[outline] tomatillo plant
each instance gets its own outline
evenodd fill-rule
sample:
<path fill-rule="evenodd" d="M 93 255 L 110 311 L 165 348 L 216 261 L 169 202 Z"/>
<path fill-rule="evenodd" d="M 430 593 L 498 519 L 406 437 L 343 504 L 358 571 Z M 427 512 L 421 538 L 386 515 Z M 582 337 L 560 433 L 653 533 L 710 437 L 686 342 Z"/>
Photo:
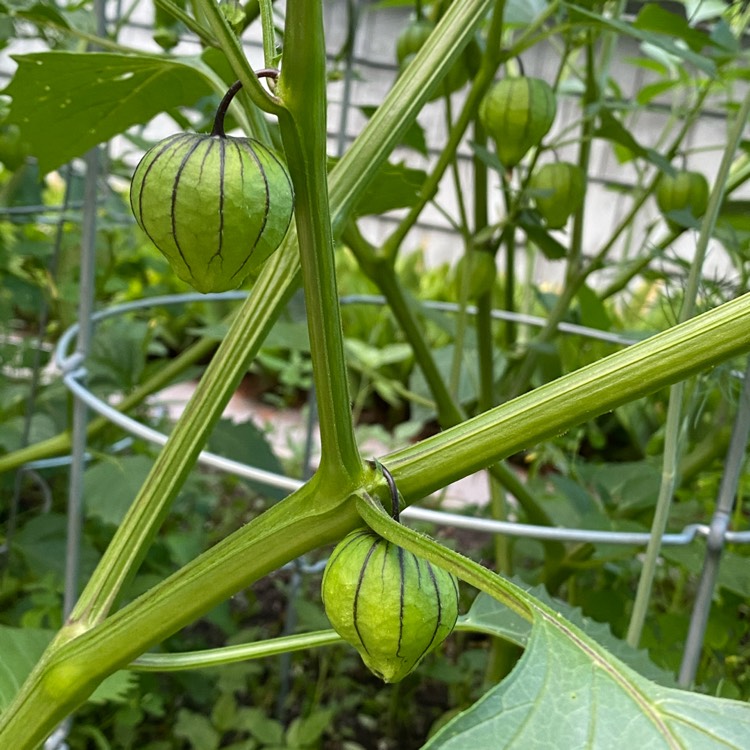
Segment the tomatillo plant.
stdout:
<path fill-rule="evenodd" d="M 251 294 L 235 313 L 229 330 L 69 617 L 0 718 L 0 748 L 33 750 L 108 677 L 117 670 L 170 663 L 171 655 L 143 655 L 245 587 L 309 551 L 335 544 L 323 581 L 322 599 L 332 625 L 382 679 L 393 682 L 418 673 L 428 652 L 438 653 L 459 615 L 458 579 L 484 594 L 475 600 L 490 611 L 459 616 L 459 629 L 479 631 L 527 648 L 519 662 L 493 647 L 488 693 L 429 739 L 427 748 L 519 748 L 554 742 L 562 748 L 750 747 L 750 710 L 746 704 L 661 688 L 628 668 L 590 635 L 519 585 L 400 523 L 398 510 L 460 478 L 490 467 L 492 510 L 504 514 L 503 488 L 513 494 L 526 521 L 552 526 L 555 520 L 533 490 L 501 461 L 577 425 L 750 351 L 750 295 L 744 295 L 532 389 L 535 361 L 578 296 L 594 308 L 588 278 L 601 267 L 621 232 L 617 228 L 591 259 L 583 253 L 582 238 L 592 139 L 605 136 L 632 152 L 647 176 L 631 205 L 635 214 L 658 188 L 658 172 L 678 151 L 710 85 L 699 90 L 663 157 L 627 138 L 598 83 L 613 55 L 610 44 L 599 46 L 597 33 L 626 33 L 626 23 L 554 1 L 523 25 L 503 0 L 468 0 L 438 4 L 418 38 L 400 42 L 404 66 L 386 99 L 329 175 L 326 164 L 326 53 L 321 0 L 287 0 L 280 71 L 271 94 L 262 87 L 233 30 L 215 0 L 196 0 L 190 22 L 209 44 L 216 45 L 238 81 L 220 107 L 212 134 L 177 133 L 148 152 L 134 174 L 131 192 L 135 218 L 184 280 L 202 291 L 231 288 L 257 273 Z M 320 425 L 321 461 L 316 473 L 295 491 L 125 605 L 122 599 L 219 417 L 275 321 L 300 283 L 303 288 Z M 443 431 L 393 451 L 372 465 L 363 460 L 355 437 L 333 245 L 344 234 L 365 274 L 379 286 L 423 373 Z M 478 392 L 470 399 L 448 385 L 427 336 L 423 313 L 399 281 L 395 265 L 404 239 L 431 200 L 470 126 L 474 124 L 474 215 L 462 204 L 457 225 L 465 249 L 456 284 L 463 323 L 476 312 L 480 367 Z M 449 138 L 394 233 L 378 248 L 365 240 L 356 223 L 384 166 L 441 82 L 443 94 L 467 83 L 467 95 L 456 117 L 445 101 Z M 517 234 L 565 263 L 565 283 L 540 338 L 509 336 L 502 371 L 493 357 L 492 305 L 498 252 L 514 253 Z M 556 115 L 559 83 L 566 70 L 576 71 L 583 95 L 579 118 L 576 162 L 535 169 Z M 497 74 L 506 63 L 557 32 L 566 36 L 556 81 Z M 592 559 L 592 549 L 548 539 L 543 546 L 543 582 L 555 592 Z M 707 242 L 723 193 L 714 191 L 705 206 L 689 202 L 696 191 L 679 187 L 687 208 L 707 216 L 701 242 Z M 251 652 L 175 655 L 172 665 L 197 667 L 244 658 Z M 246 137 L 225 134 L 223 114 L 238 89 Z M 496 169 L 506 213 L 497 223 L 489 223 L 489 172 Z M 266 58 L 276 50 L 270 0 L 260 0 Z M 450 79 L 476 43 L 482 37 L 476 76 Z M 253 657 L 299 647 L 291 637 L 254 649 Z M 322 647 L 340 640 L 328 632 L 307 635 L 306 646 Z M 216 72 L 193 60 L 191 71 L 216 88 Z M 569 246 L 547 233 L 573 218 Z M 702 62 L 693 47 L 669 43 L 669 52 Z M 274 150 L 261 112 L 276 121 L 280 145 Z M 723 152 L 724 165 L 733 159 L 743 120 Z M 497 550 L 498 567 L 512 568 L 512 549 Z M 468 361 L 467 349 L 455 343 L 454 362 Z M 454 168 L 452 177 L 461 196 L 461 174 Z M 501 401 L 512 383 L 518 397 Z M 514 666 L 513 676 L 496 684 Z"/>

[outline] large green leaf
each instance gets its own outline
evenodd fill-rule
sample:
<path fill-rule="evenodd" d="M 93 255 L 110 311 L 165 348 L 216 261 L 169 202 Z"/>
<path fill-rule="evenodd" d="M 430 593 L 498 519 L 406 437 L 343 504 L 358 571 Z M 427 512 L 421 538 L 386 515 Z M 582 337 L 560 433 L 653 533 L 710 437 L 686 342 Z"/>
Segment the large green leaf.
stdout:
<path fill-rule="evenodd" d="M 130 506 L 138 490 L 143 483 L 153 463 L 153 459 L 142 455 L 111 457 L 88 468 L 84 475 L 84 494 L 88 516 L 99 518 L 105 524 L 115 525 L 119 524 Z"/>
<path fill-rule="evenodd" d="M 575 608 L 560 600 L 552 598 L 543 586 L 529 588 L 519 581 L 515 581 L 518 585 L 578 626 L 589 636 L 615 656 L 643 676 L 668 687 L 677 685 L 674 676 L 653 663 L 645 650 L 636 650 L 612 634 L 609 625 L 594 620 L 584 615 L 579 608 Z M 524 647 L 528 644 L 532 629 L 530 623 L 489 595 L 480 593 L 474 601 L 469 611 L 458 619 L 460 624 L 473 630 L 500 637 Z"/>
<path fill-rule="evenodd" d="M 32 155 L 38 159 L 41 172 L 46 173 L 133 125 L 147 122 L 157 114 L 176 106 L 192 104 L 211 91 L 206 79 L 190 62 L 162 57 L 99 53 L 45 52 L 13 57 L 19 67 L 4 93 L 13 98 L 9 120 L 20 127 L 23 139 L 29 143 Z"/>
<path fill-rule="evenodd" d="M 402 163 L 385 162 L 379 170 L 356 204 L 354 211 L 354 216 L 379 215 L 388 211 L 412 207 L 417 201 L 421 187 L 427 176 L 425 171 L 409 167 Z M 333 157 L 329 157 L 328 161 L 329 171 L 340 161 Z"/>
<path fill-rule="evenodd" d="M 424 746 L 430 750 L 490 750 L 516 749 L 555 750 L 745 750 L 750 746 L 750 705 L 663 687 L 647 680 L 617 660 L 579 630 L 554 614 L 538 611 L 527 648 L 511 675 L 470 708 L 453 719 Z"/>

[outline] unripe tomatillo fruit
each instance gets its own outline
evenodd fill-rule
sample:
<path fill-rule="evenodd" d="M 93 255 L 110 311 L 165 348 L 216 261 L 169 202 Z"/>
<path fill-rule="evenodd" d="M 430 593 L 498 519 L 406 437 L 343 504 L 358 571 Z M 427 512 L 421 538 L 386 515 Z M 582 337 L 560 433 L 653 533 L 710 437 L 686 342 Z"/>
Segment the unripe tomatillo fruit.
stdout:
<path fill-rule="evenodd" d="M 656 191 L 656 200 L 661 213 L 666 216 L 669 212 L 688 210 L 696 220 L 705 213 L 708 203 L 710 189 L 708 182 L 702 173 L 690 171 L 679 171 L 674 176 L 665 174 L 660 178 Z M 676 231 L 684 227 L 672 219 L 667 219 L 668 226 Z"/>
<path fill-rule="evenodd" d="M 461 299 L 465 293 L 467 298 L 474 300 L 491 291 L 495 281 L 496 275 L 495 256 L 486 250 L 472 249 L 461 256 L 456 266 L 455 289 L 457 299 Z"/>
<path fill-rule="evenodd" d="M 398 682 L 412 672 L 424 657 L 441 643 L 452 631 L 458 615 L 458 588 L 456 578 L 451 574 L 406 550 L 387 541 L 368 529 L 361 529 L 350 533 L 335 548 L 326 567 L 322 584 L 322 597 L 326 613 L 333 627 L 343 639 L 356 648 L 368 668 L 386 682 Z"/>
<path fill-rule="evenodd" d="M 279 247 L 289 226 L 293 211 L 293 188 L 284 165 L 275 153 L 256 140 L 226 136 L 223 127 L 224 111 L 239 87 L 239 82 L 228 93 L 219 108 L 212 134 L 180 133 L 166 138 L 148 151 L 137 166 L 131 183 L 130 202 L 136 221 L 169 262 L 176 274 L 200 292 L 220 292 L 236 288 Z"/>
<path fill-rule="evenodd" d="M 580 208 L 584 200 L 585 182 L 583 171 L 576 165 L 565 161 L 546 164 L 533 173 L 529 181 L 529 187 L 536 193 L 534 199 L 538 210 L 548 227 L 555 229 L 563 227 L 570 216 Z"/>
<path fill-rule="evenodd" d="M 493 85 L 480 103 L 479 112 L 480 122 L 495 142 L 498 157 L 503 166 L 509 169 L 517 165 L 530 149 L 539 145 L 552 126 L 556 112 L 556 100 L 552 88 L 541 78 L 523 77 L 505 78 Z"/>
<path fill-rule="evenodd" d="M 399 34 L 396 41 L 396 55 L 399 66 L 404 68 L 410 58 L 418 52 L 427 40 L 434 29 L 434 24 L 424 19 L 418 19 L 409 23 Z"/>
<path fill-rule="evenodd" d="M 23 141 L 20 129 L 15 124 L 8 124 L 6 125 L 0 125 L 0 163 L 6 167 L 9 171 L 14 171 L 24 164 L 29 152 L 29 144 Z"/>
<path fill-rule="evenodd" d="M 448 71 L 442 81 L 431 95 L 429 101 L 432 101 L 447 93 L 452 93 L 462 88 L 477 71 L 481 60 L 481 51 L 476 39 L 472 39 Z M 396 45 L 396 56 L 400 71 L 404 71 L 425 43 L 434 29 L 435 24 L 425 19 L 417 19 L 408 24 L 401 32 L 397 38 Z"/>

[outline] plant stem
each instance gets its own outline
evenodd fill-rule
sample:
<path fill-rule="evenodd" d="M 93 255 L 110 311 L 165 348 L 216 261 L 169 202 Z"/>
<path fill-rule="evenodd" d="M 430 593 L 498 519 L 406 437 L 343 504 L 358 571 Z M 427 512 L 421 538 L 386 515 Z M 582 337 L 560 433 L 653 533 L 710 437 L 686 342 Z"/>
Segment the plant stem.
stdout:
<path fill-rule="evenodd" d="M 473 81 L 463 107 L 449 134 L 446 144 L 441 153 L 435 166 L 420 190 L 419 198 L 383 245 L 382 252 L 384 256 L 391 259 L 395 258 L 406 236 L 429 201 L 433 199 L 445 171 L 453 162 L 457 149 L 470 122 L 475 116 L 481 99 L 489 87 L 503 57 L 499 45 L 489 45 L 483 56 L 479 71 Z M 488 39 L 500 40 L 506 0 L 495 0 L 492 17 L 488 33 Z M 438 27 L 442 27 L 447 17 L 447 13 Z M 437 36 L 437 28 L 430 38 Z"/>
<path fill-rule="evenodd" d="M 731 357 L 743 354 L 750 346 L 750 293 L 722 306 L 540 387 L 412 446 L 397 451 L 382 459 L 398 482 L 400 490 L 411 502 L 498 460 L 560 433 L 579 421 L 584 421 Z"/>
<path fill-rule="evenodd" d="M 357 446 L 351 416 L 349 388 L 344 353 L 328 196 L 326 162 L 326 63 L 321 0 L 290 0 L 287 6 L 285 37 L 285 60 L 278 88 L 288 110 L 279 121 L 296 195 L 295 214 L 306 303 L 311 352 L 322 446 L 321 472 L 332 471 L 331 481 L 340 485 L 343 473 L 355 482 L 363 467 Z"/>
<path fill-rule="evenodd" d="M 267 68 L 276 67 L 276 47 L 275 30 L 273 20 L 273 0 L 259 0 L 259 5 L 262 29 L 262 38 L 264 57 L 264 63 Z"/>
<path fill-rule="evenodd" d="M 667 418 L 662 479 L 649 541 L 646 552 L 627 635 L 627 643 L 636 648 L 640 642 L 656 571 L 662 536 L 666 528 L 679 469 L 680 445 L 680 429 L 684 384 L 679 383 L 670 390 Z M 730 131 L 727 143 L 702 224 L 679 317 L 680 322 L 685 322 L 694 315 L 702 267 L 708 245 L 714 229 L 723 198 L 733 159 L 750 115 L 750 91 L 745 97 Z"/>
<path fill-rule="evenodd" d="M 168 511 L 170 502 L 187 476 L 222 410 L 247 370 L 254 354 L 254 348 L 243 343 L 249 340 L 262 341 L 276 319 L 267 310 L 281 311 L 290 296 L 297 276 L 296 259 L 292 254 L 278 252 L 270 258 L 255 285 L 254 294 L 242 308 L 205 372 L 164 448 L 158 456 L 144 485 L 135 499 L 73 611 L 71 618 L 78 628 L 99 622 L 110 609 L 127 580 L 133 575 Z M 264 304 L 253 303 L 253 298 L 263 300 Z"/>
<path fill-rule="evenodd" d="M 359 495 L 356 502 L 357 510 L 368 525 L 378 534 L 389 541 L 447 570 L 471 585 L 495 598 L 528 622 L 533 622 L 533 609 L 529 605 L 527 596 L 518 596 L 515 586 L 491 571 L 475 562 L 427 537 L 393 520 L 378 501 L 366 495 Z"/>
<path fill-rule="evenodd" d="M 344 239 L 357 258 L 363 271 L 371 278 L 385 297 L 392 312 L 410 343 L 437 407 L 438 420 L 443 428 L 456 426 L 467 419 L 463 409 L 452 397 L 440 372 L 414 309 L 405 296 L 390 262 L 378 256 L 352 223 L 345 232 Z M 552 525 L 551 519 L 513 471 L 503 463 L 496 463 L 488 469 L 504 487 L 517 498 L 530 522 L 545 525 Z M 558 542 L 544 541 L 546 556 L 557 559 L 564 554 L 564 546 Z"/>
<path fill-rule="evenodd" d="M 140 672 L 170 672 L 199 669 L 211 668 L 253 659 L 264 658 L 286 653 L 293 653 L 323 646 L 339 644 L 343 642 L 340 636 L 333 629 L 279 637 L 262 641 L 190 652 L 145 654 L 137 659 L 128 666 L 128 670 Z"/>
<path fill-rule="evenodd" d="M 204 14 L 221 48 L 247 94 L 261 110 L 278 117 L 283 114 L 285 110 L 283 104 L 275 97 L 268 94 L 263 88 L 246 58 L 240 42 L 222 14 L 218 4 L 212 0 L 195 0 L 196 7 Z"/>
<path fill-rule="evenodd" d="M 494 392 L 493 334 L 491 312 L 493 291 L 495 279 L 494 275 L 489 289 L 478 297 L 475 324 L 479 365 L 479 392 L 477 409 L 480 413 L 488 410 L 495 405 Z M 474 232 L 478 232 L 488 227 L 488 172 L 486 163 L 475 154 L 472 161 L 474 176 Z M 505 493 L 496 475 L 489 473 L 488 478 L 488 488 L 492 518 L 498 520 L 507 520 L 507 505 Z M 513 567 L 511 541 L 504 535 L 496 535 L 494 541 L 496 570 L 511 576 Z M 508 646 L 497 639 L 493 639 L 491 662 L 496 668 L 488 667 L 487 674 L 494 678 L 498 674 L 504 671 L 502 667 L 508 663 Z M 474 139 L 478 146 L 486 148 L 487 136 L 478 117 L 474 120 Z M 546 547 L 544 552 L 549 553 L 551 549 Z M 560 549 L 556 547 L 554 551 L 559 554 Z"/>
<path fill-rule="evenodd" d="M 514 223 L 510 224 L 502 234 L 505 240 L 505 268 L 504 291 L 504 309 L 512 313 L 515 309 L 515 275 L 516 235 Z M 513 211 L 513 199 L 507 174 L 501 174 L 502 186 L 505 204 L 506 216 L 510 217 Z M 516 339 L 516 331 L 515 324 L 511 321 L 507 321 L 504 328 L 506 349 L 510 351 L 513 347 Z"/>
<path fill-rule="evenodd" d="M 206 611 L 272 570 L 317 546 L 333 542 L 356 524 L 356 515 L 352 502 L 346 503 L 347 490 L 320 495 L 316 480 L 312 481 L 226 539 L 136 600 L 111 615 L 97 627 L 84 632 L 61 632 L 17 695 L 11 708 L 0 716 L 0 747 L 27 750 L 37 747 L 54 725 L 84 701 L 100 680 L 117 669 L 123 668 L 142 653 Z"/>
<path fill-rule="evenodd" d="M 154 5 L 161 8 L 169 13 L 177 20 L 184 24 L 186 28 L 196 34 L 203 44 L 212 47 L 217 47 L 218 45 L 214 36 L 208 32 L 205 26 L 196 20 L 171 0 L 154 0 Z"/>
<path fill-rule="evenodd" d="M 122 666 L 266 572 L 316 546 L 330 542 L 356 525 L 356 514 L 348 486 L 322 495 L 316 479 L 194 560 L 170 577 L 90 630 L 70 629 L 57 638 L 9 708 L 0 717 L 0 747 L 31 750 L 55 723 L 81 703 L 105 675 Z M 750 350 L 750 295 L 746 295 L 524 396 L 383 459 L 407 502 L 502 458 L 522 446 L 535 443 L 581 421 L 728 358 Z M 534 602 L 508 582 L 498 583 L 493 576 L 493 586 L 502 586 L 499 597 L 526 617 Z M 365 492 L 386 488 L 382 479 L 373 472 Z M 482 582 L 460 574 L 474 586 Z M 443 551 L 451 562 L 456 554 Z M 411 537 L 403 546 L 414 546 Z"/>
<path fill-rule="evenodd" d="M 633 220 L 655 188 L 661 173 L 656 172 L 649 184 L 635 199 L 630 210 L 614 231 L 602 248 L 575 274 L 566 273 L 566 283 L 547 319 L 545 326 L 536 336 L 533 348 L 529 347 L 515 376 L 509 395 L 514 396 L 522 392 L 527 387 L 536 363 L 540 346 L 550 342 L 554 338 L 559 324 L 567 312 L 577 292 L 591 274 L 602 267 L 607 256 L 623 232 L 631 225 Z M 666 158 L 671 159 L 680 147 L 687 132 L 700 112 L 700 105 L 709 91 L 706 85 L 701 92 L 697 105 L 685 119 L 681 128 L 667 152 Z"/>

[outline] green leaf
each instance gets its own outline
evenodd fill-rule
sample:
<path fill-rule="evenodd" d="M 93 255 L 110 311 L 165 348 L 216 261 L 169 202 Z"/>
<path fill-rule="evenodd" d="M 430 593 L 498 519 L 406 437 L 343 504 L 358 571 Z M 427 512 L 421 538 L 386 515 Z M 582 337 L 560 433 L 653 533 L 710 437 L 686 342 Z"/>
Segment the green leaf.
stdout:
<path fill-rule="evenodd" d="M 683 16 L 669 11 L 655 3 L 648 3 L 642 7 L 633 23 L 634 28 L 675 37 L 683 41 L 693 52 L 699 52 L 705 47 L 711 44 L 711 40 L 705 32 L 691 27 Z"/>
<path fill-rule="evenodd" d="M 608 140 L 623 147 L 635 157 L 643 158 L 656 166 L 665 173 L 672 174 L 674 170 L 669 161 L 653 149 L 644 147 L 635 139 L 630 130 L 619 121 L 610 110 L 603 108 L 598 112 L 599 125 L 594 132 L 594 136 L 603 139 Z"/>
<path fill-rule="evenodd" d="M 404 208 L 408 208 L 416 204 L 421 187 L 426 178 L 426 173 L 422 170 L 411 168 L 402 163 L 397 164 L 386 162 L 377 173 L 356 204 L 354 211 L 354 216 L 379 215 L 388 211 Z M 329 158 L 329 169 L 334 167 L 337 159 Z"/>
<path fill-rule="evenodd" d="M 330 727 L 335 715 L 335 709 L 320 709 L 306 717 L 293 720 L 286 734 L 287 745 L 291 748 L 313 748 L 319 746 L 319 742 L 326 730 Z"/>
<path fill-rule="evenodd" d="M 567 253 L 567 248 L 552 236 L 541 223 L 537 215 L 533 212 L 524 210 L 520 212 L 518 219 L 518 224 L 526 234 L 528 239 L 538 247 L 546 258 L 553 260 L 564 258 Z"/>
<path fill-rule="evenodd" d="M 138 682 L 138 674 L 127 671 L 118 671 L 107 677 L 95 690 L 89 698 L 89 702 L 96 704 L 103 704 L 108 702 L 117 703 L 123 703 L 127 701 L 131 693 L 136 689 Z"/>
<path fill-rule="evenodd" d="M 49 415 L 42 413 L 35 413 L 31 419 L 29 432 L 25 435 L 25 417 L 20 416 L 9 419 L 3 424 L 3 428 L 0 432 L 0 450 L 8 452 L 20 449 L 25 444 L 33 444 L 52 437 L 57 434 L 58 428 L 54 421 Z"/>
<path fill-rule="evenodd" d="M 247 731 L 256 739 L 265 745 L 282 745 L 283 741 L 284 731 L 283 727 L 281 723 L 265 715 L 260 709 L 254 708 L 243 708 L 238 711 L 238 720 L 237 728 Z"/>
<path fill-rule="evenodd" d="M 87 512 L 91 517 L 97 517 L 106 524 L 118 525 L 144 482 L 154 461 L 146 456 L 136 455 L 137 456 L 111 457 L 87 469 L 84 475 L 84 495 Z"/>
<path fill-rule="evenodd" d="M 215 428 L 208 441 L 208 449 L 228 458 L 248 464 L 256 468 L 283 475 L 285 473 L 279 460 L 267 440 L 264 434 L 253 422 L 249 421 L 237 424 L 229 420 L 221 420 Z M 284 490 L 247 480 L 250 485 L 254 487 L 263 495 L 275 499 L 281 499 L 289 493 Z"/>
<path fill-rule="evenodd" d="M 695 52 L 683 44 L 678 43 L 665 34 L 655 32 L 650 30 L 640 29 L 629 23 L 612 18 L 607 18 L 572 3 L 562 3 L 568 8 L 572 21 L 582 25 L 589 25 L 600 28 L 612 30 L 622 35 L 634 38 L 644 43 L 648 43 L 685 62 L 690 63 L 710 76 L 714 76 L 716 72 L 715 63 L 710 59 Z"/>
<path fill-rule="evenodd" d="M 650 682 L 614 658 L 575 628 L 549 614 L 537 613 L 527 649 L 510 676 L 442 728 L 425 746 L 425 750 L 459 750 L 550 749 L 569 748 L 579 750 L 664 750 L 668 748 L 698 750 L 743 750 L 750 747 L 750 708 L 747 704 L 666 688 Z"/>
<path fill-rule="evenodd" d="M 4 709 L 10 702 L 54 635 L 53 631 L 31 628 L 19 629 L 0 625 L 0 652 L 3 656 L 0 660 L 0 710 Z"/>
<path fill-rule="evenodd" d="M 576 296 L 579 304 L 580 314 L 580 323 L 590 328 L 595 328 L 600 330 L 609 331 L 612 325 L 610 317 L 605 306 L 597 293 L 593 291 L 590 287 L 584 284 L 578 292 Z"/>
<path fill-rule="evenodd" d="M 220 735 L 205 716 L 185 709 L 180 709 L 174 729 L 174 735 L 187 741 L 189 747 L 195 750 L 216 750 L 220 744 Z"/>
<path fill-rule="evenodd" d="M 67 520 L 65 516 L 53 512 L 37 516 L 25 523 L 15 536 L 14 545 L 28 567 L 38 578 L 51 573 L 56 582 L 62 583 L 63 571 L 62 561 L 66 557 Z M 93 570 L 99 559 L 99 555 L 88 538 L 84 537 L 81 542 L 80 553 L 81 576 L 85 579 Z"/>
<path fill-rule="evenodd" d="M 55 634 L 52 630 L 28 628 L 16 628 L 0 625 L 0 691 L 0 711 L 6 707 L 41 656 Z M 104 680 L 89 698 L 90 702 L 99 704 L 107 702 L 123 702 L 138 682 L 138 675 L 130 672 L 116 672 Z"/>
<path fill-rule="evenodd" d="M 38 24 L 43 25 L 51 23 L 62 28 L 69 28 L 70 25 L 65 17 L 52 3 L 42 2 L 36 2 L 32 0 L 15 0 L 14 2 L 6 3 L 0 3 L 0 13 L 6 14 L 13 18 L 18 18 Z"/>
<path fill-rule="evenodd" d="M 720 215 L 720 219 L 724 220 L 737 231 L 746 232 L 750 232 L 750 200 L 727 200 L 722 205 Z"/>
<path fill-rule="evenodd" d="M 673 674 L 652 663 L 647 651 L 634 649 L 613 635 L 608 624 L 599 622 L 584 615 L 581 610 L 550 596 L 544 586 L 530 587 L 516 579 L 515 583 L 537 599 L 558 612 L 606 649 L 609 653 L 618 658 L 641 675 L 666 687 L 674 687 L 676 683 Z M 489 595 L 480 593 L 474 601 L 468 613 L 459 618 L 459 624 L 472 630 L 503 638 L 523 647 L 527 646 L 532 628 L 531 624 Z"/>
<path fill-rule="evenodd" d="M 745 598 L 750 597 L 750 568 L 748 557 L 740 555 L 730 551 L 724 551 L 721 558 L 717 584 L 719 588 L 725 589 Z M 664 548 L 663 555 L 666 559 L 681 566 L 695 576 L 700 576 L 705 560 L 705 545 L 700 543 L 694 543 L 688 546 Z"/>
<path fill-rule="evenodd" d="M 13 56 L 19 67 L 4 93 L 13 98 L 9 120 L 20 127 L 23 139 L 29 143 L 32 155 L 37 158 L 42 173 L 47 173 L 102 142 L 136 124 L 146 123 L 157 114 L 173 107 L 192 104 L 211 90 L 204 76 L 194 67 L 185 61 L 151 56 L 136 56 L 107 53 L 42 52 L 33 54 Z"/>

